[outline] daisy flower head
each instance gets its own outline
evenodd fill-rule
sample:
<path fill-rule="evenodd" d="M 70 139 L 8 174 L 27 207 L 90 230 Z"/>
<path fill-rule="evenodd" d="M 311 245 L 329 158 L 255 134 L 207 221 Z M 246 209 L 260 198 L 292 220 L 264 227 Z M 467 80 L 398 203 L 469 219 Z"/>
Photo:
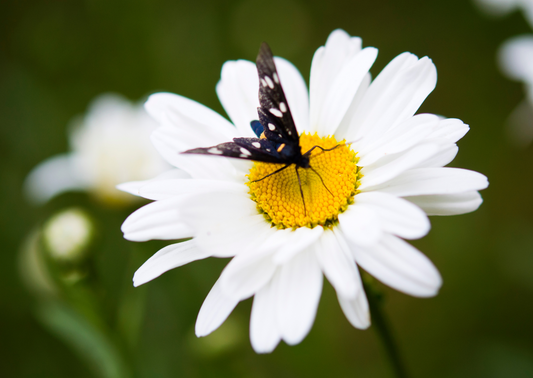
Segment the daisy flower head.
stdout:
<path fill-rule="evenodd" d="M 483 202 L 478 191 L 488 186 L 486 177 L 474 171 L 444 167 L 458 154 L 456 143 L 469 129 L 462 121 L 429 114 L 414 114 L 436 84 L 436 70 L 431 60 L 406 53 L 399 55 L 372 81 L 368 72 L 378 54 L 374 47 L 362 48 L 362 40 L 335 29 L 313 57 L 309 91 L 299 71 L 288 61 L 275 57 L 270 66 L 262 51 L 256 64 L 242 60 L 225 62 L 216 91 L 232 122 L 194 101 L 173 94 L 159 93 L 148 98 L 146 109 L 161 125 L 151 136 L 155 146 L 175 169 L 148 181 L 121 184 L 120 189 L 156 201 L 129 215 L 122 227 L 126 240 L 139 241 L 154 239 L 193 239 L 165 247 L 145 262 L 134 275 L 134 286 L 141 285 L 176 267 L 211 256 L 232 258 L 203 303 L 196 324 L 196 335 L 205 336 L 220 326 L 239 302 L 253 296 L 250 330 L 251 345 L 258 353 L 269 353 L 282 340 L 291 345 L 299 343 L 309 332 L 314 321 L 325 275 L 336 291 L 341 308 L 352 325 L 363 330 L 370 325 L 369 307 L 359 272 L 360 267 L 387 285 L 412 296 L 427 297 L 437 294 L 442 281 L 438 271 L 428 258 L 404 240 L 421 238 L 431 229 L 427 215 L 452 215 L 474 211 Z"/>
<path fill-rule="evenodd" d="M 485 11 L 490 14 L 497 15 L 503 15 L 511 12 L 517 9 L 523 10 L 524 15 L 531 26 L 533 27 L 533 0 L 475 0 L 481 8 Z"/>
<path fill-rule="evenodd" d="M 131 103 L 123 97 L 113 94 L 104 94 L 97 97 L 91 104 L 85 116 L 75 120 L 70 128 L 69 137 L 71 152 L 51 157 L 37 165 L 26 178 L 25 187 L 28 198 L 37 203 L 43 203 L 60 193 L 72 190 L 86 191 L 104 203 L 119 204 L 126 204 L 137 198 L 115 189 L 117 184 L 127 181 L 148 179 L 171 168 L 161 157 L 149 140 L 150 133 L 157 127 L 157 123 L 147 114 L 143 107 Z"/>
<path fill-rule="evenodd" d="M 533 39 L 533 35 L 523 35 L 509 39 L 500 47 L 499 56 L 500 65 L 502 70 L 509 79 L 523 82 L 526 95 L 526 99 L 521 102 L 511 114 L 508 121 L 508 127 L 507 131 L 511 141 L 517 146 L 524 148 L 528 146 L 533 140 Z"/>
<path fill-rule="evenodd" d="M 524 35 L 522 36 L 514 37 L 506 41 L 501 47 L 499 53 L 499 57 L 500 65 L 504 73 L 511 79 L 523 82 L 524 84 L 529 101 L 533 104 L 533 35 Z"/>

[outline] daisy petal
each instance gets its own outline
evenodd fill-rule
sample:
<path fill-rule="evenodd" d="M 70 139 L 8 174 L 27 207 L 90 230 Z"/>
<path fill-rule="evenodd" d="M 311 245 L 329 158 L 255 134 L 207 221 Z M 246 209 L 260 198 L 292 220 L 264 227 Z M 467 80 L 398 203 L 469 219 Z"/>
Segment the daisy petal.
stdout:
<path fill-rule="evenodd" d="M 358 109 L 351 120 L 352 132 L 348 136 L 349 140 L 361 140 L 359 146 L 376 141 L 387 131 L 404 121 L 413 116 L 416 111 L 435 86 L 437 77 L 435 67 L 430 59 L 426 57 L 419 59 L 410 53 L 404 53 L 397 57 L 387 65 L 370 86 Z"/>
<path fill-rule="evenodd" d="M 355 203 L 355 204 L 349 207 L 345 212 L 338 215 L 339 223 L 341 229 L 346 237 L 353 243 L 359 245 L 371 245 L 377 242 L 381 236 L 382 230 L 379 219 L 373 208 L 367 205 Z"/>
<path fill-rule="evenodd" d="M 163 248 L 156 253 L 143 264 L 135 273 L 133 279 L 133 285 L 136 287 L 150 281 L 164 273 L 170 270 L 189 263 L 209 257 L 211 254 L 198 249 L 193 240 L 189 240 L 184 242 L 173 244 Z"/>
<path fill-rule="evenodd" d="M 430 297 L 436 295 L 442 283 L 441 276 L 431 261 L 419 251 L 409 244 L 401 239 L 392 235 L 385 234 L 382 238 L 379 244 L 369 247 L 358 247 L 354 245 L 351 250 L 358 264 L 369 273 L 385 284 L 397 290 L 413 296 L 422 297 Z"/>
<path fill-rule="evenodd" d="M 271 284 L 267 284 L 255 294 L 252 309 L 250 323 L 250 338 L 253 349 L 258 353 L 268 353 L 272 352 L 282 339 L 276 324 L 275 313 L 276 297 Z"/>
<path fill-rule="evenodd" d="M 203 303 L 197 318 L 195 328 L 195 333 L 197 337 L 201 337 L 206 336 L 215 330 L 226 320 L 238 303 L 240 301 L 225 296 L 221 289 L 220 278 L 212 288 Z"/>
<path fill-rule="evenodd" d="M 275 285 L 276 295 L 277 324 L 279 325 L 282 337 L 288 344 L 293 345 L 298 344 L 309 332 L 314 321 L 322 289 L 322 272 L 313 251 L 308 250 L 297 255 L 286 264 L 279 268 L 281 270 L 272 284 Z"/>
<path fill-rule="evenodd" d="M 440 119 L 440 120 L 437 126 L 434 130 L 428 137 L 426 141 L 448 144 L 454 144 L 464 136 L 469 130 L 469 126 L 458 119 L 448 118 L 450 119 Z"/>
<path fill-rule="evenodd" d="M 358 189 L 362 191 L 369 191 L 381 184 L 382 184 L 400 175 L 406 171 L 412 168 L 436 154 L 439 150 L 438 145 L 432 144 L 425 144 L 416 146 L 403 153 L 398 154 L 398 156 L 391 157 L 389 162 L 383 159 L 373 165 L 364 167 L 362 172 L 364 176 L 361 180 L 361 184 Z"/>
<path fill-rule="evenodd" d="M 423 168 L 442 167 L 452 162 L 458 152 L 458 147 L 454 144 L 447 147 L 442 148 L 439 152 L 428 159 L 417 164 L 415 168 Z"/>
<path fill-rule="evenodd" d="M 217 157 L 197 155 L 181 154 L 180 153 L 190 148 L 207 145 L 207 146 L 219 143 L 209 143 L 198 141 L 189 141 L 189 143 L 184 143 L 183 134 L 174 129 L 169 127 L 160 127 L 153 132 L 151 136 L 152 142 L 164 159 L 172 165 L 185 171 L 193 178 L 199 178 L 214 179 L 224 181 L 235 181 L 236 173 L 235 166 L 229 161 L 232 159 L 225 159 Z M 226 139 L 220 142 L 230 140 Z"/>
<path fill-rule="evenodd" d="M 407 120 L 388 132 L 376 142 L 361 148 L 358 152 L 360 159 L 358 163 L 361 166 L 366 166 L 372 164 L 381 158 L 407 150 L 417 144 L 432 133 L 435 128 L 440 122 L 439 117 L 431 114 L 419 114 Z"/>
<path fill-rule="evenodd" d="M 203 139 L 203 142 L 209 144 L 211 143 L 215 144 L 223 142 L 236 135 L 235 127 L 223 117 L 214 111 L 203 105 L 197 102 L 176 94 L 168 93 L 157 93 L 150 96 L 145 104 L 145 107 L 149 114 L 162 125 L 169 125 L 183 132 L 187 131 L 194 134 Z M 189 148 L 196 147 L 195 144 Z"/>
<path fill-rule="evenodd" d="M 366 91 L 357 108 L 353 110 L 351 118 L 343 120 L 350 126 L 344 127 L 347 129 L 345 138 L 352 141 L 364 142 L 362 137 L 368 127 L 365 123 L 373 124 L 379 115 L 377 111 L 370 107 L 380 103 L 380 98 L 387 94 L 389 87 L 397 75 L 403 70 L 413 65 L 418 60 L 415 55 L 406 52 L 393 59 L 380 73 L 372 82 Z M 364 144 L 356 146 L 359 151 Z"/>
<path fill-rule="evenodd" d="M 357 195 L 356 200 L 358 204 L 364 204 L 371 207 L 378 217 L 383 230 L 406 239 L 416 239 L 424 236 L 430 231 L 430 223 L 425 213 L 418 207 L 404 199 L 396 197 L 386 193 L 376 192 L 368 192 Z"/>
<path fill-rule="evenodd" d="M 423 209 L 428 215 L 455 215 L 468 213 L 476 210 L 481 204 L 483 200 L 480 194 L 476 191 L 471 191 L 469 192 L 445 195 L 437 195 L 417 196 L 407 197 L 406 199 Z"/>
<path fill-rule="evenodd" d="M 476 190 L 480 190 L 484 189 L 489 185 L 486 176 L 474 171 L 456 168 L 418 168 L 406 172 L 392 180 L 385 183 L 376 189 L 380 191 L 403 197 L 408 196 L 445 194 L 453 194 Z"/>
<path fill-rule="evenodd" d="M 271 251 L 267 250 L 263 250 L 260 254 L 255 251 L 246 251 L 252 253 L 240 253 L 227 265 L 221 275 L 221 282 L 224 293 L 234 299 L 243 300 L 251 296 L 267 284 L 274 274 L 276 267 L 271 260 Z M 276 231 L 270 229 L 268 235 L 254 235 L 258 246 Z"/>
<path fill-rule="evenodd" d="M 369 327 L 370 323 L 370 318 L 369 307 L 365 292 L 364 291 L 359 271 L 355 265 L 355 271 L 352 279 L 356 287 L 356 295 L 346 297 L 337 289 L 337 296 L 342 309 L 349 322 L 355 327 L 361 329 L 365 329 Z M 351 250 L 343 234 L 337 230 L 332 230 L 335 236 L 338 244 L 344 252 L 345 255 L 352 256 Z"/>
<path fill-rule="evenodd" d="M 348 298 L 344 297 L 337 293 L 338 300 L 341 307 L 345 315 L 348 320 L 355 328 L 362 329 L 367 329 L 370 325 L 370 316 L 369 307 L 367 299 L 365 292 L 362 289 L 355 298 Z"/>
<path fill-rule="evenodd" d="M 348 109 L 361 83 L 367 74 L 370 68 L 373 64 L 377 56 L 377 49 L 373 48 L 365 48 L 353 57 L 343 66 L 341 71 L 337 73 L 335 80 L 330 85 L 329 91 L 324 98 L 321 107 L 321 111 L 316 122 L 313 126 L 320 135 L 329 135 L 334 134 L 336 130 Z"/>
<path fill-rule="evenodd" d="M 219 191 L 233 191 L 245 195 L 247 191 L 245 186 L 239 183 L 228 181 L 224 181 L 204 179 L 169 179 L 171 180 L 159 181 L 150 181 L 139 187 L 138 192 L 142 197 L 154 200 L 159 200 L 187 194 L 196 194 L 203 193 L 207 194 Z"/>
<path fill-rule="evenodd" d="M 30 172 L 24 184 L 26 194 L 29 199 L 36 203 L 43 203 L 60 193 L 71 190 L 82 190 L 87 189 L 87 184 L 79 177 L 74 158 L 72 154 L 65 154 L 52 157 L 42 162 Z"/>
<path fill-rule="evenodd" d="M 273 258 L 273 262 L 278 265 L 284 264 L 288 261 L 295 255 L 317 241 L 322 234 L 324 230 L 322 227 L 316 227 L 312 229 L 306 227 L 302 227 L 293 231 L 289 229 L 284 230 L 281 232 L 286 232 L 290 238 L 285 244 L 280 244 L 278 249 Z"/>
<path fill-rule="evenodd" d="M 325 232 L 320 239 L 320 245 L 316 250 L 316 255 L 323 271 L 325 275 L 336 290 L 341 296 L 350 299 L 355 299 L 361 287 L 358 281 L 359 274 L 352 255 L 347 255 L 345 251 L 340 244 L 333 232 Z"/>
<path fill-rule="evenodd" d="M 195 231 L 194 236 L 200 248 L 209 249 L 218 257 L 229 257 L 241 252 L 261 233 L 270 227 L 265 221 L 263 216 L 257 213 L 254 202 L 241 193 L 230 190 L 226 192 L 214 192 L 207 195 L 201 194 L 187 197 L 180 207 L 181 213 L 186 221 Z"/>
<path fill-rule="evenodd" d="M 368 72 L 364 77 L 360 84 L 348 109 L 345 113 L 344 116 L 335 133 L 337 140 L 348 139 L 347 134 L 349 134 L 351 120 L 353 116 L 358 108 L 366 93 L 370 85 L 371 81 L 371 76 Z M 348 140 L 349 143 L 353 143 L 353 140 Z"/>
<path fill-rule="evenodd" d="M 221 78 L 216 87 L 217 94 L 221 103 L 238 130 L 239 136 L 248 137 L 256 137 L 250 126 L 250 122 L 258 119 L 257 108 L 259 105 L 258 94 L 259 88 L 257 72 L 255 64 L 249 61 L 243 60 L 229 61 L 222 66 Z"/>
<path fill-rule="evenodd" d="M 119 190 L 138 196 L 142 196 L 139 189 L 145 185 L 157 182 L 175 179 L 183 179 L 190 178 L 190 175 L 184 171 L 177 169 L 171 169 L 149 180 L 137 181 L 133 181 L 122 183 L 116 186 Z M 143 197 L 150 199 L 155 200 L 167 198 L 168 197 L 160 198 L 153 198 Z"/>
<path fill-rule="evenodd" d="M 181 198 L 170 198 L 172 199 L 163 200 L 151 203 L 139 209 L 130 215 L 124 222 L 121 228 L 125 239 L 133 241 L 145 241 L 154 239 L 167 240 L 188 238 L 193 236 L 193 231 L 190 227 L 183 223 L 182 217 L 180 217 L 178 209 L 183 201 Z"/>
<path fill-rule="evenodd" d="M 330 92 L 338 74 L 343 68 L 348 61 L 360 52 L 362 42 L 360 38 L 351 38 L 347 33 L 342 30 L 335 30 L 329 36 L 325 46 L 318 49 L 314 55 L 311 67 L 310 88 L 310 111 L 311 131 L 318 131 L 320 115 L 327 96 Z"/>
<path fill-rule="evenodd" d="M 268 224 L 266 226 L 263 215 L 255 215 L 234 220 L 235 223 L 226 219 L 219 219 L 217 222 L 213 221 L 198 227 L 194 235 L 199 247 L 212 251 L 214 257 L 231 257 L 239 254 L 248 252 L 254 246 L 258 245 L 258 240 L 268 229 Z M 239 223 L 239 228 L 234 225 Z"/>

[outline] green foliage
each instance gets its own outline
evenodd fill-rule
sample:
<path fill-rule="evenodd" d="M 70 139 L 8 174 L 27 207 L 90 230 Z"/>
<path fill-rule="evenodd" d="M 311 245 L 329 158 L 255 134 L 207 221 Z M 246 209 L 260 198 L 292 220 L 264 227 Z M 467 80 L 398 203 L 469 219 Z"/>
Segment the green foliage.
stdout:
<path fill-rule="evenodd" d="M 532 32 L 519 12 L 497 20 L 482 16 L 471 2 L 462 0 L 293 1 L 217 0 L 179 1 L 103 1 L 45 2 L 32 0 L 0 3 L 0 238 L 2 245 L 0 256 L 0 333 L 1 375 L 8 377 L 349 377 L 387 377 L 388 370 L 373 332 L 354 330 L 343 316 L 332 288 L 326 284 L 316 321 L 309 336 L 297 346 L 280 345 L 272 355 L 256 355 L 248 342 L 250 300 L 240 304 L 221 329 L 203 339 L 196 339 L 193 330 L 197 311 L 227 260 L 209 259 L 174 270 L 141 288 L 131 287 L 131 275 L 145 260 L 167 242 L 131 243 L 122 239 L 120 224 L 137 207 L 106 209 L 82 193 L 65 193 L 42 207 L 30 207 L 21 194 L 22 183 L 29 170 L 45 158 L 68 151 L 66 130 L 72 118 L 83 113 L 93 97 L 105 92 L 119 92 L 134 101 L 156 91 L 168 91 L 187 96 L 224 114 L 214 92 L 222 64 L 229 59 L 253 59 L 261 41 L 267 41 L 276 53 L 294 62 L 307 80 L 313 52 L 336 27 L 363 38 L 364 46 L 377 46 L 381 53 L 372 71 L 374 78 L 388 61 L 405 50 L 434 59 L 440 82 L 419 111 L 456 117 L 471 125 L 471 131 L 460 144 L 460 154 L 452 164 L 486 173 L 492 185 L 483 194 L 485 202 L 476 213 L 450 218 L 432 218 L 433 228 L 428 237 L 414 243 L 434 261 L 445 281 L 440 294 L 434 299 L 418 299 L 384 288 L 386 299 L 385 309 L 412 377 L 530 377 L 533 348 L 531 261 L 533 249 L 533 199 L 528 181 L 533 169 L 533 149 L 517 150 L 505 141 L 505 118 L 525 96 L 520 84 L 509 81 L 499 73 L 495 56 L 500 43 L 514 35 Z M 90 256 L 81 263 L 83 274 L 76 281 L 58 279 L 57 270 L 39 255 L 38 232 L 24 249 L 33 244 L 33 267 L 43 273 L 45 290 L 32 291 L 22 284 L 17 267 L 25 240 L 53 214 L 72 205 L 84 209 L 93 217 L 98 234 Z"/>

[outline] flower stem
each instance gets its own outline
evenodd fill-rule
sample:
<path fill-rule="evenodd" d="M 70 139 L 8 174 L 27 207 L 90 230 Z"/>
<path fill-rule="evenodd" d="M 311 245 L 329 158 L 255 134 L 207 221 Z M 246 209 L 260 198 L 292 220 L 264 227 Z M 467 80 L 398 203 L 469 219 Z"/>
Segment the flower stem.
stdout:
<path fill-rule="evenodd" d="M 395 377 L 400 378 L 406 378 L 408 377 L 403 363 L 400 357 L 397 346 L 390 329 L 389 324 L 383 309 L 383 296 L 375 287 L 372 282 L 364 282 L 367 280 L 363 280 L 363 285 L 368 299 L 373 327 L 381 341 L 384 351 L 388 358 Z"/>

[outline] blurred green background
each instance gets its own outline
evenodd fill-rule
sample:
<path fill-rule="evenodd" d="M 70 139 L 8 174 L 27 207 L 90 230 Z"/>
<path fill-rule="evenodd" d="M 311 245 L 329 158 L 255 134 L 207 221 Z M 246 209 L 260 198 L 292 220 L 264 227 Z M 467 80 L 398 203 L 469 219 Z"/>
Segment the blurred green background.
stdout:
<path fill-rule="evenodd" d="M 291 60 L 308 80 L 312 55 L 335 27 L 362 38 L 365 46 L 376 46 L 381 53 L 371 71 L 374 76 L 394 57 L 404 51 L 432 58 L 438 69 L 438 85 L 419 111 L 459 118 L 471 125 L 471 130 L 459 144 L 461 153 L 451 165 L 480 171 L 488 176 L 491 186 L 482 193 L 485 202 L 476 213 L 453 217 L 433 217 L 430 235 L 414 244 L 434 261 L 445 281 L 438 297 L 422 300 L 385 288 L 386 309 L 410 374 L 414 377 L 533 377 L 533 198 L 532 193 L 533 147 L 517 150 L 505 138 L 506 118 L 525 95 L 521 84 L 507 80 L 500 73 L 496 63 L 496 50 L 508 37 L 532 31 L 519 11 L 497 20 L 483 15 L 471 2 L 463 0 L 341 1 L 265 0 L 37 1 L 3 1 L 0 5 L 0 241 L 0 377 L 390 377 L 390 372 L 373 329 L 362 331 L 352 328 L 344 317 L 329 283 L 325 286 L 314 327 L 302 344 L 292 347 L 282 344 L 270 355 L 255 355 L 247 339 L 251 300 L 241 303 L 223 326 L 208 338 L 196 339 L 193 327 L 199 307 L 228 260 L 209 259 L 177 269 L 138 289 L 131 287 L 132 273 L 165 242 L 132 243 L 123 240 L 119 225 L 141 203 L 125 208 L 103 208 L 84 193 L 66 193 L 39 207 L 28 205 L 20 189 L 29 170 L 47 157 L 68 151 L 66 127 L 73 117 L 84 113 L 90 100 L 104 92 L 119 92 L 135 102 L 156 91 L 180 93 L 225 114 L 214 92 L 223 62 L 234 59 L 254 60 L 261 41 L 268 41 L 275 54 Z M 66 287 L 64 297 L 94 312 L 95 321 L 89 326 L 63 301 L 50 302 L 27 290 L 20 281 L 20 248 L 30 234 L 57 211 L 75 205 L 86 210 L 94 221 L 98 232 L 85 270 L 87 277 L 75 290 Z"/>

